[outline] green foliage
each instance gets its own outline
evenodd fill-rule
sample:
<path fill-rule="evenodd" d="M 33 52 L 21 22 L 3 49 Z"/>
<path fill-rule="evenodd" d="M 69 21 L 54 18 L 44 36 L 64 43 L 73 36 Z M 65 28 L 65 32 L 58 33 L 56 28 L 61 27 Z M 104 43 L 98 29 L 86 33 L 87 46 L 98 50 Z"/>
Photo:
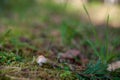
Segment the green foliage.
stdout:
<path fill-rule="evenodd" d="M 92 28 L 92 32 L 95 38 L 98 40 L 98 38 L 97 33 L 93 24 L 92 25 L 92 21 L 88 11 L 84 3 L 83 6 L 84 11 L 85 9 L 86 15 L 87 15 L 90 22 L 90 27 Z"/>
<path fill-rule="evenodd" d="M 1 12 L 5 11 L 9 11 L 8 12 L 13 10 L 22 9 L 27 8 L 25 7 L 31 6 L 34 2 L 34 0 L 0 0 L 0 10 Z"/>
<path fill-rule="evenodd" d="M 15 37 L 11 37 L 9 40 L 10 42 L 16 49 L 25 48 L 25 47 L 30 48 L 35 50 L 37 49 L 33 46 L 25 42 L 22 42 L 18 39 L 20 38 Z"/>
<path fill-rule="evenodd" d="M 63 22 L 61 26 L 61 31 L 60 29 L 62 38 L 64 44 L 69 45 L 73 44 L 72 43 L 72 40 L 77 36 L 81 37 L 81 34 L 75 29 L 77 28 L 72 28 L 74 27 L 66 22 Z"/>
<path fill-rule="evenodd" d="M 112 44 L 115 48 L 118 47 L 119 47 L 120 43 L 119 39 L 120 41 L 120 37 L 116 37 L 118 38 L 114 38 L 111 42 Z"/>
<path fill-rule="evenodd" d="M 16 62 L 17 61 L 22 61 L 22 58 L 18 55 L 15 54 L 11 52 L 0 52 L 0 64 L 9 64 L 14 61 Z"/>
<path fill-rule="evenodd" d="M 64 43 L 66 44 L 70 44 L 75 34 L 75 33 L 74 29 L 73 29 L 64 23 L 63 22 L 61 29 L 62 38 Z"/>
<path fill-rule="evenodd" d="M 54 1 L 52 0 L 44 0 L 46 1 L 41 1 L 40 4 L 43 8 L 42 9 L 44 8 L 47 9 L 48 14 L 49 13 L 53 13 L 54 12 L 58 14 L 63 13 L 64 9 L 64 5 L 63 4 L 59 5 L 58 4 L 54 4 Z"/>
<path fill-rule="evenodd" d="M 95 54 L 103 63 L 107 63 L 110 62 L 115 57 L 117 56 L 111 52 L 107 53 L 107 49 L 106 49 L 106 46 L 104 44 L 99 45 L 99 44 L 96 45 L 95 43 L 89 40 L 87 40 L 88 44 L 91 46 L 92 49 L 92 48 Z M 98 47 L 99 47 L 99 50 L 98 50 Z M 98 45 L 98 46 L 97 46 Z"/>
<path fill-rule="evenodd" d="M 64 71 L 64 72 L 60 74 L 60 78 L 63 80 L 74 80 L 75 79 L 75 75 L 74 77 L 73 74 L 69 71 Z"/>
<path fill-rule="evenodd" d="M 8 29 L 8 31 L 7 29 L 5 33 L 2 33 L 4 34 L 0 36 L 0 44 L 1 46 L 5 43 L 9 36 L 11 32 L 11 29 Z"/>
<path fill-rule="evenodd" d="M 65 71 L 64 73 L 60 74 L 60 77 L 66 78 L 66 77 L 71 75 L 71 72 L 69 71 Z"/>
<path fill-rule="evenodd" d="M 99 60 L 95 63 L 89 63 L 87 68 L 82 74 L 81 76 L 81 74 L 77 74 L 78 79 L 81 80 L 98 80 L 109 79 L 109 77 L 107 77 L 107 73 L 106 68 L 107 68 L 106 64 L 104 64 Z"/>
<path fill-rule="evenodd" d="M 109 16 L 108 14 L 107 19 L 106 28 L 105 39 L 105 43 L 99 40 L 98 36 L 93 24 L 92 24 L 90 16 L 88 11 L 85 5 L 83 3 L 83 7 L 88 17 L 93 28 L 92 27 L 92 31 L 94 35 L 94 36 L 96 39 L 94 42 L 89 39 L 86 40 L 93 50 L 96 56 L 99 57 L 99 58 L 102 62 L 106 64 L 107 63 L 115 57 L 114 53 L 113 55 L 112 52 L 109 51 L 109 41 L 108 36 L 109 38 L 108 32 L 109 34 L 108 30 Z M 98 49 L 99 47 L 99 51 Z"/>
<path fill-rule="evenodd" d="M 87 74 L 106 74 L 107 65 L 102 63 L 99 59 L 96 63 L 97 64 L 91 63 L 89 63 L 87 69 L 82 73 Z"/>
<path fill-rule="evenodd" d="M 17 33 L 12 33 L 12 31 L 13 30 L 10 29 L 6 30 L 5 34 L 4 32 L 3 35 L 0 36 L 0 45 L 3 46 L 5 44 L 9 44 L 14 46 L 16 50 L 17 49 L 19 48 L 20 50 L 20 48 L 27 47 L 35 50 L 36 48 L 33 46 L 25 42 L 21 42 L 18 35 L 15 34 Z"/>

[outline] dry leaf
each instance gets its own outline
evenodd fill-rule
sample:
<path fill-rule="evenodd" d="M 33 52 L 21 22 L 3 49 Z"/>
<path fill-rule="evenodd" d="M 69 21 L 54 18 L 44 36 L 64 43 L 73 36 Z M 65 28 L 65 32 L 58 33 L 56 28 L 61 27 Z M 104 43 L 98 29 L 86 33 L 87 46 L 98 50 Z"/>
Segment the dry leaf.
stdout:
<path fill-rule="evenodd" d="M 86 64 L 88 61 L 88 59 L 84 56 L 86 55 L 83 55 L 80 51 L 75 49 L 70 49 L 72 50 L 68 50 L 68 51 L 64 53 L 59 55 L 60 61 L 60 62 L 63 61 L 69 60 L 70 63 L 76 63 L 77 64 L 82 63 L 82 65 Z M 78 61 L 74 60 L 77 58 L 81 59 Z"/>
<path fill-rule="evenodd" d="M 115 61 L 117 62 L 114 62 L 108 65 L 108 66 L 107 70 L 110 71 L 115 71 L 115 70 L 120 68 L 120 61 Z"/>

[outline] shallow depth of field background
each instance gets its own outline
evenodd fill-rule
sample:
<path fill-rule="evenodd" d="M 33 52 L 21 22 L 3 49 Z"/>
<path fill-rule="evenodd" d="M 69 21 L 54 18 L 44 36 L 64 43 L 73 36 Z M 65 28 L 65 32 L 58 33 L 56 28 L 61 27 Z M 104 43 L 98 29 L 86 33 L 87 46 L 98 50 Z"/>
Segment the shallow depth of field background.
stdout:
<path fill-rule="evenodd" d="M 120 71 L 110 72 L 106 71 L 108 64 L 120 60 L 120 35 L 119 37 L 120 31 L 120 0 L 0 0 L 0 80 L 30 80 L 30 79 L 35 80 L 45 79 L 48 80 L 59 80 L 57 79 L 64 80 L 90 80 L 88 79 L 95 80 L 100 80 L 107 79 L 120 80 L 119 75 Z M 40 55 L 47 57 L 53 64 L 47 64 L 41 67 L 36 63 L 36 58 Z"/>

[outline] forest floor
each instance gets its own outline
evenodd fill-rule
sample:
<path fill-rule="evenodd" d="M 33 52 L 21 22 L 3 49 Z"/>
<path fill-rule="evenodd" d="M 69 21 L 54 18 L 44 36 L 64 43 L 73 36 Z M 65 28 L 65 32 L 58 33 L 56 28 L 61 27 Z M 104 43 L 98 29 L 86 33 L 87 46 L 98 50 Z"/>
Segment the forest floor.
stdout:
<path fill-rule="evenodd" d="M 0 72 L 0 80 L 105 80 L 116 80 L 120 79 L 119 72 L 120 74 L 120 70 L 110 71 L 107 70 L 108 64 L 109 64 L 120 59 L 120 54 L 119 56 L 120 48 L 120 43 L 119 39 L 120 29 L 112 27 L 112 25 L 107 25 L 107 23 L 95 26 L 90 23 L 80 15 L 78 15 L 77 11 L 72 11 L 66 10 L 64 5 L 59 5 L 52 2 L 46 2 L 42 1 L 33 6 L 29 9 L 22 11 L 15 11 L 13 14 L 12 12 L 8 14 L 1 14 L 0 17 Z M 44 57 L 48 60 L 46 64 L 45 62 L 41 67 L 36 61 L 39 55 L 40 56 Z M 106 27 L 106 25 L 108 26 L 110 27 Z"/>

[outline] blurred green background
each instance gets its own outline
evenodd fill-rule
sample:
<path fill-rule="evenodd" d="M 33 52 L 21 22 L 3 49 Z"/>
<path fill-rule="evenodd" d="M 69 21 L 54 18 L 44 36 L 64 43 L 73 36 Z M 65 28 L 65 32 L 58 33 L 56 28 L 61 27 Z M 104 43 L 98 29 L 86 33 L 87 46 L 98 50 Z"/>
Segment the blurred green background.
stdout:
<path fill-rule="evenodd" d="M 81 54 L 88 58 L 89 61 L 97 62 L 92 67 L 88 68 L 88 73 L 93 74 L 99 74 L 99 70 L 103 71 L 102 80 L 104 77 L 103 75 L 108 76 L 110 80 L 112 76 L 108 73 L 104 73 L 104 69 L 106 72 L 106 68 L 101 67 L 101 63 L 106 65 L 107 66 L 110 62 L 115 61 L 120 59 L 120 54 L 119 56 L 120 50 L 120 35 L 119 37 L 120 31 L 120 0 L 0 0 L 0 62 L 3 66 L 3 68 L 0 67 L 4 71 L 0 71 L 0 73 L 9 74 L 16 76 L 16 72 L 15 70 L 12 74 L 8 69 L 8 73 L 4 67 L 10 65 L 11 67 L 15 66 L 19 66 L 20 70 L 19 76 L 21 77 L 25 77 L 25 75 L 21 72 L 26 72 L 27 69 L 28 73 L 26 73 L 26 75 L 30 75 L 29 77 L 34 79 L 40 78 L 40 76 L 35 74 L 35 76 L 32 75 L 34 74 L 29 74 L 29 70 L 26 67 L 30 69 L 30 71 L 35 71 L 33 70 L 39 71 L 44 73 L 45 74 L 40 74 L 42 77 L 48 80 L 47 78 L 52 77 L 50 76 L 46 78 L 46 75 L 48 75 L 47 71 L 43 68 L 39 67 L 38 65 L 34 64 L 35 60 L 35 58 L 39 55 L 43 55 L 53 61 L 57 62 L 57 58 L 58 58 L 60 53 L 62 52 L 64 53 L 70 50 L 75 49 L 79 50 Z M 57 77 L 55 75 L 59 72 L 57 71 L 56 70 L 54 76 L 53 74 L 54 72 L 50 73 L 50 75 L 54 78 L 50 79 L 52 80 Z M 67 75 L 73 80 L 70 72 L 66 72 L 63 76 L 68 77 Z M 47 70 L 51 70 L 52 71 L 59 68 L 51 69 L 51 68 Z M 82 63 L 82 60 L 78 59 L 80 60 L 78 61 Z M 87 71 L 86 73 L 82 73 L 84 74 L 87 75 Z M 95 80 L 99 79 L 98 77 L 97 79 L 93 79 Z M 63 73 L 62 71 L 60 74 Z M 114 78 L 113 75 L 112 78 Z M 84 57 L 83 60 L 84 62 Z M 86 67 L 88 66 L 83 66 Z"/>

